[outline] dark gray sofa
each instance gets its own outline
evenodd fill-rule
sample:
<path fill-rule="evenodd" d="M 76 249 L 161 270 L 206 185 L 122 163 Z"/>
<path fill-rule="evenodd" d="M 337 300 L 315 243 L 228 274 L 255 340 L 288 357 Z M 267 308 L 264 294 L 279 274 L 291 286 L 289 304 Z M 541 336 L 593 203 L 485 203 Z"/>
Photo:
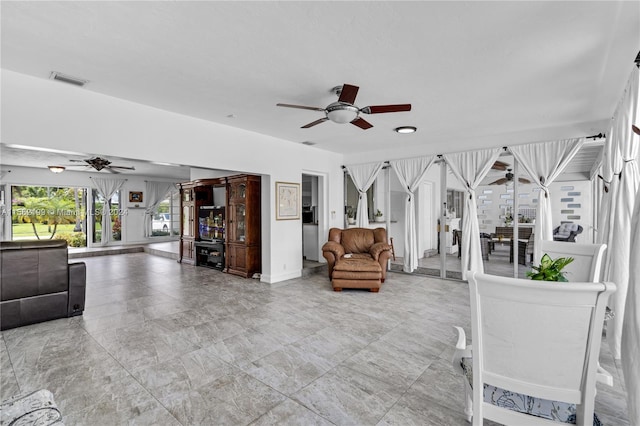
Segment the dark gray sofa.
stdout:
<path fill-rule="evenodd" d="M 81 315 L 84 309 L 86 282 L 86 266 L 83 262 L 69 263 L 67 245 L 65 240 L 41 240 L 37 241 L 0 241 L 0 330 L 61 318 Z"/>

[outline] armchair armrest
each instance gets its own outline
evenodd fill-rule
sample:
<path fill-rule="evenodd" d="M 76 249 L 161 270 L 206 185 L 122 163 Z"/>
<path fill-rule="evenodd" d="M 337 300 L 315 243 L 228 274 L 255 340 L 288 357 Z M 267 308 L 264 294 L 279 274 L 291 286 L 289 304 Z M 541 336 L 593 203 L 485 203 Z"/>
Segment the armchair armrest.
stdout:
<path fill-rule="evenodd" d="M 389 244 L 381 242 L 377 242 L 379 243 L 375 243 L 370 247 L 369 252 L 369 253 L 373 258 L 376 262 L 379 258 L 379 257 L 382 252 L 387 251 L 391 252 L 391 247 Z"/>
<path fill-rule="evenodd" d="M 332 253 L 335 257 L 336 260 L 340 259 L 345 253 L 344 247 L 338 243 L 334 241 L 330 241 L 326 243 L 325 243 L 322 248 L 323 252 L 328 252 Z"/>

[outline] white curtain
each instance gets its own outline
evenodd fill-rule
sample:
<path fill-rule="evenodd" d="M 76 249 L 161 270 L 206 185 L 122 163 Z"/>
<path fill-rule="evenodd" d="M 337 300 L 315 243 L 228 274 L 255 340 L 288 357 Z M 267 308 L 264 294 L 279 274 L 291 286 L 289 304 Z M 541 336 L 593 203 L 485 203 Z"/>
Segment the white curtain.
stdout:
<path fill-rule="evenodd" d="M 145 212 L 144 237 L 150 237 L 152 233 L 152 223 L 153 217 L 156 213 L 159 205 L 167 196 L 168 194 L 177 190 L 176 184 L 171 182 L 157 182 L 147 181 L 145 187 L 145 195 L 147 199 L 147 205 Z"/>
<path fill-rule="evenodd" d="M 373 183 L 384 165 L 384 162 L 367 164 L 346 166 L 346 168 L 355 186 L 359 193 L 359 198 L 357 210 L 356 223 L 358 227 L 367 227 L 369 224 L 369 220 L 367 198 L 366 192 Z"/>
<path fill-rule="evenodd" d="M 443 157 L 453 173 L 464 186 L 468 194 L 465 198 L 465 206 L 462 218 L 462 243 L 461 262 L 462 278 L 465 279 L 467 271 L 473 271 L 484 272 L 481 249 L 479 225 L 477 214 L 477 202 L 475 190 L 488 173 L 500 154 L 501 148 L 490 149 L 452 154 L 444 154 Z"/>
<path fill-rule="evenodd" d="M 630 259 L 632 259 L 629 270 L 629 283 L 622 331 L 621 346 L 623 374 L 627 392 L 628 412 L 630 424 L 640 425 L 640 192 L 636 195 L 636 200 L 631 231 L 631 244 Z"/>
<path fill-rule="evenodd" d="M 111 204 L 111 198 L 116 192 L 120 190 L 126 181 L 126 179 L 113 179 L 91 178 L 96 188 L 100 194 L 105 200 L 102 215 L 101 246 L 103 246 L 108 244 L 112 236 L 112 226 L 110 210 Z"/>
<path fill-rule="evenodd" d="M 538 200 L 538 207 L 534 229 L 534 263 L 538 264 L 542 256 L 540 240 L 553 240 L 553 232 L 552 213 L 549 186 L 562 172 L 584 144 L 584 138 L 538 143 L 514 146 L 509 149 L 518 163 L 527 173 L 534 183 L 541 187 Z"/>
<path fill-rule="evenodd" d="M 404 248 L 403 271 L 411 273 L 418 267 L 418 249 L 417 234 L 415 222 L 415 203 L 414 205 L 415 192 L 428 169 L 433 163 L 436 157 L 432 156 L 413 159 L 397 160 L 390 161 L 391 166 L 394 170 L 407 195 L 407 203 L 405 207 L 405 235 Z"/>
<path fill-rule="evenodd" d="M 610 298 L 609 306 L 616 313 L 607 325 L 607 340 L 614 358 L 621 359 L 632 357 L 639 358 L 640 354 L 622 353 L 621 345 L 623 324 L 625 317 L 626 302 L 630 277 L 630 265 L 638 263 L 640 259 L 631 257 L 631 232 L 632 216 L 640 181 L 637 159 L 640 138 L 632 132 L 631 126 L 638 123 L 638 106 L 639 74 L 638 69 L 634 66 L 623 96 L 615 112 L 605 145 L 611 145 L 605 153 L 611 154 L 604 161 L 611 162 L 613 173 L 609 190 L 611 194 L 611 204 L 609 208 L 610 221 L 607 235 L 601 235 L 609 241 L 608 254 L 605 260 L 605 280 L 614 282 L 617 286 L 617 290 Z"/>

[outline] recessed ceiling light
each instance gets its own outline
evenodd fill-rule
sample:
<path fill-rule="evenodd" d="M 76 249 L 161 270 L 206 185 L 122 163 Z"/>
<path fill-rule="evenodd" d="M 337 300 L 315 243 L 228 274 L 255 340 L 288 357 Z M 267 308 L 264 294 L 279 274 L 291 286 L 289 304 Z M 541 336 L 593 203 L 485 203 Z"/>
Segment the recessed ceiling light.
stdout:
<path fill-rule="evenodd" d="M 417 131 L 417 128 L 413 126 L 401 126 L 394 129 L 394 131 L 398 133 L 405 134 L 413 133 Z"/>

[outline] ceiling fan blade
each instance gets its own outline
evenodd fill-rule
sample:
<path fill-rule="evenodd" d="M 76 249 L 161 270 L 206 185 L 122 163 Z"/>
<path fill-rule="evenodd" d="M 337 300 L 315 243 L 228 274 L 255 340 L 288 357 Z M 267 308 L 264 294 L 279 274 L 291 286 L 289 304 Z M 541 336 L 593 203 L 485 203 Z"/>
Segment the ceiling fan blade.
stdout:
<path fill-rule="evenodd" d="M 338 101 L 340 102 L 347 103 L 353 105 L 355 101 L 359 88 L 358 86 L 348 85 L 350 84 L 344 84 L 341 91 Z"/>
<path fill-rule="evenodd" d="M 397 104 L 395 105 L 386 105 L 368 106 L 361 109 L 360 111 L 367 114 L 374 114 L 383 113 L 398 112 L 411 111 L 411 104 Z"/>
<path fill-rule="evenodd" d="M 506 171 L 509 164 L 501 161 L 495 161 L 495 162 L 491 168 L 495 170 Z"/>
<path fill-rule="evenodd" d="M 117 166 L 109 165 L 111 166 L 107 166 L 107 168 L 116 169 L 133 170 L 135 170 L 135 167 L 121 166 Z"/>
<path fill-rule="evenodd" d="M 325 109 L 324 108 L 296 105 L 290 104 L 278 103 L 277 106 L 284 107 L 300 109 L 303 109 L 317 111 L 325 111 Z"/>
<path fill-rule="evenodd" d="M 500 185 L 504 184 L 509 180 L 506 178 L 502 178 L 488 184 L 491 185 Z"/>
<path fill-rule="evenodd" d="M 525 184 L 530 184 L 531 182 L 531 181 L 525 178 L 519 178 L 519 182 Z"/>
<path fill-rule="evenodd" d="M 364 130 L 368 129 L 373 127 L 374 126 L 362 118 L 360 117 L 359 117 L 355 119 L 350 123 Z"/>
<path fill-rule="evenodd" d="M 640 135 L 640 128 L 636 127 L 638 126 L 632 125 L 632 128 L 633 132 L 639 135 Z"/>
<path fill-rule="evenodd" d="M 323 118 L 317 120 L 313 122 L 307 124 L 301 127 L 302 128 L 309 128 L 321 123 L 322 123 L 329 120 L 328 119 L 327 117 L 323 117 Z"/>
<path fill-rule="evenodd" d="M 108 167 L 104 169 L 106 170 L 110 173 L 115 174 L 120 174 L 120 172 L 110 167 Z"/>

